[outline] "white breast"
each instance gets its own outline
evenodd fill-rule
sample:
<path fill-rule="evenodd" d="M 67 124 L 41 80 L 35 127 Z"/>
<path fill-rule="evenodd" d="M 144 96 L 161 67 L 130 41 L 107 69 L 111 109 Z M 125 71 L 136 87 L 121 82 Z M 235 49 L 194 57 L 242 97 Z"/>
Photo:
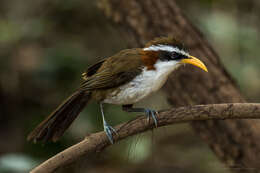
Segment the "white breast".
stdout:
<path fill-rule="evenodd" d="M 137 76 L 130 82 L 126 84 L 121 86 L 119 92 L 117 91 L 113 92 L 109 95 L 107 97 L 103 102 L 105 103 L 116 104 L 133 104 L 139 101 L 147 96 L 153 92 L 154 92 L 161 88 L 166 81 L 170 73 L 175 69 L 181 65 L 176 62 L 177 61 L 166 61 L 168 62 L 160 61 L 156 61 L 158 62 L 154 65 L 156 70 L 147 70 L 147 68 L 144 68 L 141 74 Z"/>

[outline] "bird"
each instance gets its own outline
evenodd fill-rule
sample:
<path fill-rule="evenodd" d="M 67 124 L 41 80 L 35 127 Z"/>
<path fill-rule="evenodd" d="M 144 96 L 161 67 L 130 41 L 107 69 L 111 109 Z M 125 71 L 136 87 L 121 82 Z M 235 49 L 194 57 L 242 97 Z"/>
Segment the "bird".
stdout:
<path fill-rule="evenodd" d="M 103 59 L 88 68 L 82 75 L 82 81 L 78 88 L 64 101 L 44 120 L 28 135 L 27 140 L 37 142 L 41 141 L 44 142 L 50 141 L 55 142 L 60 138 L 69 127 L 75 119 L 91 100 L 98 103 L 100 107 L 104 130 L 110 142 L 113 144 L 113 134 L 117 134 L 116 130 L 106 122 L 103 108 L 103 104 L 107 104 L 122 105 L 122 110 L 128 112 L 143 112 L 149 119 L 152 118 L 155 126 L 157 127 L 157 120 L 158 112 L 152 109 L 135 107 L 133 105 L 144 98 L 160 89 L 164 84 L 171 73 L 175 73 L 177 69 L 185 64 L 191 64 L 207 72 L 208 72 L 207 68 L 203 62 L 197 58 L 189 54 L 187 50 L 180 41 L 177 40 L 173 37 L 170 36 L 166 37 L 157 37 L 149 42 L 142 48 L 124 49 L 112 56 Z"/>

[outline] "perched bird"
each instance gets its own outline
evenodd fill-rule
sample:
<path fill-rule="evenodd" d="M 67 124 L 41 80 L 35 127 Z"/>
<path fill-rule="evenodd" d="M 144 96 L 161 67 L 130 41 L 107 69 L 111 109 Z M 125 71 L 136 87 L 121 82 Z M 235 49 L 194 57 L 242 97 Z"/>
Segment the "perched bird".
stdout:
<path fill-rule="evenodd" d="M 205 65 L 198 59 L 192 56 L 186 51 L 183 48 L 182 44 L 170 37 L 159 37 L 147 43 L 144 48 L 125 49 L 114 55 L 108 58 L 104 59 L 89 67 L 82 75 L 83 80 L 79 88 L 58 107 L 28 135 L 28 140 L 39 141 L 57 141 L 80 113 L 90 100 L 94 100 L 100 104 L 100 106 L 104 129 L 111 143 L 113 143 L 113 133 L 117 132 L 110 126 L 106 122 L 103 110 L 103 104 L 105 103 L 121 105 L 123 110 L 129 112 L 144 112 L 149 118 L 152 117 L 156 127 L 157 125 L 156 115 L 157 111 L 145 108 L 134 108 L 133 104 L 141 100 L 153 92 L 154 92 L 161 88 L 171 73 L 184 64 L 192 64 L 206 71 L 208 70 Z"/>

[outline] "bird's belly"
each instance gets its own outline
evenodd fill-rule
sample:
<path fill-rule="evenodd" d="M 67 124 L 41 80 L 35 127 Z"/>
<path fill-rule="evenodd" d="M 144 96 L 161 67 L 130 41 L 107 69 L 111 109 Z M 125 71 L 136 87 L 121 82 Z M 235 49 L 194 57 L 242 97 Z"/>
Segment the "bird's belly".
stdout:
<path fill-rule="evenodd" d="M 161 88 L 161 87 L 165 82 L 167 78 L 167 76 L 158 76 L 155 71 L 151 71 L 148 73 L 143 73 L 138 76 L 130 82 L 124 85 L 123 85 L 109 93 L 103 101 L 104 103 L 117 104 L 133 104 L 141 100 L 153 92 L 154 92 Z"/>
<path fill-rule="evenodd" d="M 142 88 L 140 84 L 139 84 L 131 82 L 131 83 L 128 84 L 123 86 L 118 89 L 114 90 L 112 93 L 108 94 L 106 98 L 103 102 L 105 103 L 116 104 L 133 104 L 144 98 L 150 94 L 151 93 L 151 89 L 148 88 L 143 86 Z"/>

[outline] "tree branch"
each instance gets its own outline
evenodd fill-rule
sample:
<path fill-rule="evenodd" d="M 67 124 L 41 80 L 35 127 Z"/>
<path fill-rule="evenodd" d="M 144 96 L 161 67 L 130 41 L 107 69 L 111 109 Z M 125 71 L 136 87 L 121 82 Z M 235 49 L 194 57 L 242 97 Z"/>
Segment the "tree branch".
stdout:
<path fill-rule="evenodd" d="M 216 120 L 233 119 L 253 119 L 260 118 L 260 104 L 254 103 L 237 103 L 233 104 L 220 104 L 200 105 L 184 107 L 176 108 L 169 110 L 164 111 L 160 111 L 158 117 L 158 127 L 163 126 L 169 125 L 177 123 L 183 123 L 193 121 L 218 119 Z M 109 140 L 104 132 L 97 132 L 99 133 L 94 133 L 88 136 L 82 141 L 59 153 L 41 164 L 32 170 L 31 173 L 51 173 L 58 169 L 67 165 L 68 164 L 73 162 L 81 157 L 94 152 L 98 152 L 109 146 L 110 144 Z M 114 128 L 117 130 L 118 134 L 114 136 L 114 141 L 118 141 L 128 137 L 154 128 L 152 121 L 148 122 L 146 116 L 140 116 L 135 119 L 131 121 L 118 125 Z"/>

